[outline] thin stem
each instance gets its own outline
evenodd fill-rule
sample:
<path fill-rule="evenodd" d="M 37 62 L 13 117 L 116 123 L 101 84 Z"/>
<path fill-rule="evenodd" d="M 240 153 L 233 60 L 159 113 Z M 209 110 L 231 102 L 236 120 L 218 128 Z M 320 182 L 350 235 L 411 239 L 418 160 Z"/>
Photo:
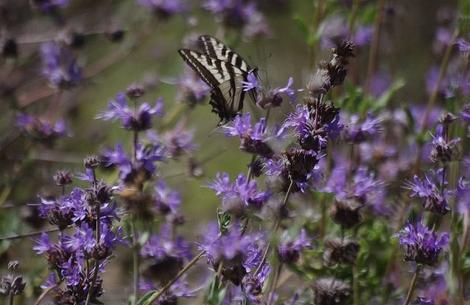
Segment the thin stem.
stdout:
<path fill-rule="evenodd" d="M 57 285 L 53 285 L 55 286 L 52 286 L 44 290 L 43 292 L 38 298 L 34 304 L 35 305 L 40 305 L 40 304 L 42 301 L 49 293 L 50 292 L 55 288 L 57 287 Z"/>
<path fill-rule="evenodd" d="M 353 264 L 352 269 L 352 274 L 353 292 L 353 303 L 354 305 L 358 305 L 360 304 L 359 301 L 359 286 L 357 265 L 355 264 Z"/>
<path fill-rule="evenodd" d="M 282 270 L 283 264 L 281 261 L 278 267 L 275 272 L 273 280 L 267 293 L 268 297 L 267 305 L 271 305 L 273 301 L 273 298 L 275 290 L 276 290 L 280 275 Z"/>
<path fill-rule="evenodd" d="M 256 271 L 255 269 L 255 274 L 258 274 L 261 269 L 267 258 L 267 256 L 271 248 L 271 244 L 273 242 L 270 240 L 263 254 L 262 259 L 257 267 Z M 286 206 L 292 190 L 294 183 L 291 179 L 288 189 L 286 193 L 282 204 L 281 209 L 284 209 Z M 280 225 L 281 221 L 281 217 L 279 216 L 278 216 L 274 225 L 272 232 L 274 234 L 276 233 Z"/>
<path fill-rule="evenodd" d="M 137 233 L 135 223 L 135 217 L 131 217 L 131 221 L 132 241 L 132 246 L 133 244 L 132 250 L 133 260 L 132 258 L 133 266 L 133 291 L 132 304 L 136 304 L 137 303 L 138 295 L 139 273 L 139 249 L 137 237 Z"/>
<path fill-rule="evenodd" d="M 13 305 L 14 303 L 14 294 L 12 293 L 10 293 L 9 300 L 9 305 Z"/>
<path fill-rule="evenodd" d="M 410 283 L 410 284 L 406 298 L 404 303 L 402 304 L 407 305 L 409 305 L 410 302 L 414 291 L 416 286 L 417 279 L 421 268 L 420 265 L 418 265 Z"/>
<path fill-rule="evenodd" d="M 368 91 L 370 86 L 370 82 L 372 78 L 375 71 L 379 48 L 381 27 L 385 2 L 385 0 L 379 0 L 377 8 L 377 14 L 374 21 L 374 32 L 370 48 L 368 62 L 367 75 L 365 87 L 365 90 Z"/>
<path fill-rule="evenodd" d="M 37 236 L 42 234 L 43 233 L 47 233 L 59 231 L 61 230 L 58 228 L 54 228 L 52 229 L 44 230 L 32 232 L 28 233 L 11 235 L 11 236 L 0 237 L 0 241 L 7 240 L 11 240 L 24 238 Z"/>
<path fill-rule="evenodd" d="M 99 259 L 95 259 L 95 263 L 91 285 L 89 288 L 86 300 L 85 305 L 88 305 L 91 299 L 91 297 L 93 293 L 97 279 L 99 271 Z M 96 245 L 99 245 L 100 241 L 100 204 L 99 202 L 95 202 L 95 211 L 96 217 L 95 226 L 95 233 Z M 93 182 L 96 183 L 96 177 Z M 93 176 L 95 177 L 94 173 Z"/>
<path fill-rule="evenodd" d="M 193 258 L 179 273 L 171 280 L 159 291 L 154 293 L 144 304 L 145 305 L 151 304 L 151 303 L 155 301 L 165 292 L 183 275 L 203 256 L 205 252 L 201 251 L 198 255 Z"/>

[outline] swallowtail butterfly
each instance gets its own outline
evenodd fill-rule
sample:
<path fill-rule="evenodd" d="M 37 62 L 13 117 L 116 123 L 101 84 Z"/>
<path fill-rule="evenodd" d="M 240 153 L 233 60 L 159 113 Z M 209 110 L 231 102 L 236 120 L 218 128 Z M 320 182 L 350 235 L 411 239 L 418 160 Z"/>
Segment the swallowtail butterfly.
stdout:
<path fill-rule="evenodd" d="M 211 99 L 210 103 L 213 112 L 217 113 L 222 123 L 227 122 L 233 119 L 243 109 L 243 101 L 246 93 L 243 89 L 243 82 L 247 80 L 248 74 L 251 72 L 256 75 L 256 69 L 251 68 L 242 57 L 219 40 L 209 35 L 201 35 L 198 40 L 199 45 L 202 52 L 186 49 L 180 49 L 179 53 L 183 59 L 201 78 L 211 89 Z M 256 97 L 256 88 L 248 91 L 254 100 Z"/>

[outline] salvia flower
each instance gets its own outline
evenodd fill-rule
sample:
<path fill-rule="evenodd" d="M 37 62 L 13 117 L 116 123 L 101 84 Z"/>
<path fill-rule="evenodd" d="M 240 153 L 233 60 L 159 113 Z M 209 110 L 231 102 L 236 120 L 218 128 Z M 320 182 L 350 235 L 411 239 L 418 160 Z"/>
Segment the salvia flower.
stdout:
<path fill-rule="evenodd" d="M 458 46 L 459 51 L 465 53 L 469 53 L 470 51 L 470 42 L 462 38 L 460 38 L 456 41 L 456 45 Z"/>
<path fill-rule="evenodd" d="M 183 266 L 184 262 L 191 258 L 191 248 L 189 243 L 180 235 L 174 235 L 173 230 L 174 229 L 171 224 L 164 224 L 161 228 L 159 233 L 151 236 L 141 249 L 140 254 L 148 263 L 145 269 L 144 274 L 146 277 L 155 281 L 159 281 L 163 284 L 172 279 Z"/>
<path fill-rule="evenodd" d="M 182 77 L 177 81 L 178 90 L 176 100 L 189 104 L 190 106 L 194 106 L 203 103 L 210 92 L 210 87 L 205 83 L 192 71 L 186 70 Z"/>
<path fill-rule="evenodd" d="M 406 183 L 405 187 L 411 190 L 410 196 L 420 198 L 422 201 L 423 206 L 426 210 L 443 215 L 450 211 L 449 200 L 450 191 L 446 190 L 442 191 L 442 189 L 447 183 L 447 181 L 439 181 L 441 178 L 443 169 L 439 169 L 439 170 L 435 172 L 431 172 L 422 179 L 415 175 L 413 178 L 413 180 Z"/>
<path fill-rule="evenodd" d="M 242 27 L 246 25 L 249 21 L 252 15 L 257 12 L 256 7 L 254 2 L 246 2 L 242 0 L 205 0 L 203 3 L 203 8 L 209 11 L 217 16 L 222 21 L 224 25 L 231 27 Z"/>
<path fill-rule="evenodd" d="M 125 93 L 118 93 L 115 99 L 110 101 L 108 105 L 108 110 L 98 115 L 98 118 L 105 120 L 120 120 L 124 128 L 129 130 L 140 131 L 146 130 L 152 128 L 152 117 L 157 116 L 163 116 L 163 102 L 162 98 L 157 99 L 154 106 L 151 106 L 147 103 L 141 103 L 139 107 L 135 112 L 129 105 Z"/>
<path fill-rule="evenodd" d="M 55 11 L 57 9 L 65 7 L 69 4 L 70 0 L 32 0 L 31 2 L 33 6 L 38 8 L 41 11 L 46 13 Z"/>
<path fill-rule="evenodd" d="M 256 233 L 244 234 L 239 230 L 237 225 L 233 225 L 225 234 L 220 234 L 217 225 L 213 223 L 208 228 L 203 241 L 200 245 L 200 249 L 204 251 L 209 264 L 211 264 L 216 271 L 220 263 L 223 263 L 222 275 L 236 285 L 240 285 L 245 275 L 255 270 L 259 264 L 261 260 L 264 243 L 261 235 Z"/>
<path fill-rule="evenodd" d="M 413 261 L 419 264 L 423 264 L 431 266 L 435 265 L 437 263 L 439 255 L 445 246 L 447 246 L 449 239 L 449 234 L 445 233 L 439 234 L 428 228 L 419 221 L 415 224 L 408 223 L 403 230 L 398 233 L 399 242 L 403 247 L 405 252 L 403 257 L 407 261 Z"/>
<path fill-rule="evenodd" d="M 255 271 L 251 273 L 246 275 L 243 279 L 242 283 L 241 288 L 245 296 L 250 302 L 250 304 L 256 305 L 260 305 L 264 304 L 262 299 L 263 297 L 263 287 L 270 273 L 271 269 L 268 264 L 264 264 L 260 269 L 259 273 Z"/>
<path fill-rule="evenodd" d="M 176 214 L 181 203 L 181 197 L 179 193 L 170 189 L 164 181 L 160 181 L 156 183 L 155 190 L 155 201 L 157 209 L 160 213 L 165 214 L 171 213 Z"/>
<path fill-rule="evenodd" d="M 464 177 L 460 177 L 460 178 L 457 185 L 456 193 L 456 197 L 458 210 L 460 213 L 464 213 L 468 211 L 470 211 L 470 181 L 466 180 Z"/>
<path fill-rule="evenodd" d="M 8 273 L 0 277 L 0 295 L 8 296 L 9 295 L 13 296 L 22 294 L 26 285 L 23 279 L 23 276 L 18 272 L 19 267 L 19 263 L 16 261 L 12 261 L 8 263 Z"/>
<path fill-rule="evenodd" d="M 423 297 L 417 297 L 415 301 L 411 304 L 416 305 L 435 305 L 434 301 Z"/>
<path fill-rule="evenodd" d="M 81 68 L 79 67 L 75 58 L 67 49 L 54 42 L 48 42 L 41 45 L 41 54 L 43 65 L 42 74 L 47 77 L 52 86 L 57 87 L 64 87 L 66 88 L 77 84 L 82 79 Z"/>
<path fill-rule="evenodd" d="M 336 264 L 354 264 L 356 260 L 359 249 L 359 245 L 357 242 L 347 238 L 333 238 L 325 241 L 325 250 L 323 254 L 323 258 L 326 265 L 329 266 Z"/>
<path fill-rule="evenodd" d="M 267 191 L 262 191 L 258 190 L 258 186 L 256 180 L 248 180 L 245 174 L 239 174 L 235 181 L 231 182 L 228 173 L 218 173 L 214 182 L 210 183 L 209 188 L 213 189 L 222 200 L 224 208 L 236 214 L 242 213 L 244 207 L 249 207 L 257 209 L 261 208 L 267 201 L 271 194 Z"/>
<path fill-rule="evenodd" d="M 25 133 L 32 137 L 32 138 L 49 145 L 53 144 L 55 140 L 64 136 L 67 135 L 67 132 L 64 121 L 59 120 L 54 123 L 47 120 L 23 113 L 17 115 L 16 121 L 16 125 Z"/>
<path fill-rule="evenodd" d="M 433 162 L 438 162 L 445 163 L 453 160 L 457 157 L 458 153 L 458 145 L 460 141 L 460 138 L 449 139 L 446 134 L 446 127 L 439 125 L 436 131 L 436 134 L 432 136 L 432 149 L 431 153 L 430 158 Z"/>
<path fill-rule="evenodd" d="M 265 158 L 269 158 L 275 153 L 266 142 L 268 138 L 266 128 L 266 119 L 262 118 L 252 126 L 251 121 L 251 114 L 247 112 L 246 114 L 236 116 L 232 123 L 223 127 L 227 136 L 238 136 L 241 141 L 240 149 L 249 153 L 257 154 Z"/>
<path fill-rule="evenodd" d="M 359 143 L 371 138 L 378 134 L 382 131 L 381 120 L 380 118 L 377 118 L 370 114 L 368 114 L 366 118 L 363 122 L 360 122 L 359 116 L 355 115 L 351 116 L 350 122 L 347 126 L 345 130 L 346 135 L 345 136 L 347 140 L 353 143 Z"/>
<path fill-rule="evenodd" d="M 180 157 L 185 154 L 189 154 L 196 150 L 197 146 L 194 142 L 193 130 L 187 130 L 185 122 L 181 121 L 172 129 L 164 133 L 161 140 L 163 143 L 168 153 L 172 158 L 176 158 Z"/>
<path fill-rule="evenodd" d="M 160 305 L 170 305 L 177 304 L 179 298 L 189 298 L 194 296 L 194 293 L 190 291 L 189 286 L 185 277 L 182 277 L 173 284 L 171 286 L 168 290 L 155 301 L 155 304 Z M 142 292 L 146 293 L 152 291 L 159 291 L 164 287 L 161 285 L 155 285 L 150 281 L 143 279 L 142 278 L 139 284 L 139 288 Z"/>
<path fill-rule="evenodd" d="M 183 2 L 179 0 L 136 0 L 139 4 L 151 10 L 159 17 L 163 18 L 167 18 L 179 13 L 183 12 L 187 9 Z"/>
<path fill-rule="evenodd" d="M 293 263 L 297 262 L 300 257 L 300 252 L 311 247 L 311 242 L 304 229 L 302 229 L 298 237 L 294 240 L 287 241 L 283 242 L 279 245 L 277 249 L 277 253 L 281 261 L 285 263 Z"/>
<path fill-rule="evenodd" d="M 351 290 L 349 285 L 339 279 L 333 278 L 321 278 L 316 281 L 313 286 L 314 291 L 315 295 L 314 299 L 316 305 L 332 305 L 345 304 L 348 300 L 351 294 Z"/>
<path fill-rule="evenodd" d="M 460 112 L 460 116 L 462 119 L 463 120 L 468 123 L 469 121 L 470 123 L 470 103 L 467 103 L 469 104 L 464 105 L 462 111 Z"/>

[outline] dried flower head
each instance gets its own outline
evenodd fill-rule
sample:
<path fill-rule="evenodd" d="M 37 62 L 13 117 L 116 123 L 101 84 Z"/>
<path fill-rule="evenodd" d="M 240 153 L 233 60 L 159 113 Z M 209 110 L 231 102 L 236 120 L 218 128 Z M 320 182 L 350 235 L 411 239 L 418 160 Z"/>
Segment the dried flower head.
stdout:
<path fill-rule="evenodd" d="M 333 238 L 325 241 L 325 250 L 323 256 L 324 261 L 326 265 L 330 266 L 336 264 L 354 264 L 356 261 L 357 255 L 359 251 L 359 245 L 357 242 L 347 238 Z"/>

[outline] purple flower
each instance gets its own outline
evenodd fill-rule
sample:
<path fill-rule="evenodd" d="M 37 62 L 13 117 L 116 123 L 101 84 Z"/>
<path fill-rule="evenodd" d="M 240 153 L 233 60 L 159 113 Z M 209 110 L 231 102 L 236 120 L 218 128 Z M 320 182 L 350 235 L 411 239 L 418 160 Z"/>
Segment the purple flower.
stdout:
<path fill-rule="evenodd" d="M 186 7 L 181 0 L 136 0 L 139 4 L 151 10 L 160 17 L 167 18 L 173 15 L 184 12 L 186 9 Z"/>
<path fill-rule="evenodd" d="M 419 297 L 412 303 L 415 305 L 435 305 L 434 301 L 432 300 L 421 297 Z"/>
<path fill-rule="evenodd" d="M 181 203 L 181 197 L 179 193 L 170 189 L 164 181 L 158 181 L 155 187 L 155 192 L 156 206 L 159 211 L 164 214 L 173 213 L 171 214 L 176 214 Z"/>
<path fill-rule="evenodd" d="M 405 252 L 404 256 L 406 261 L 413 261 L 419 264 L 423 264 L 432 266 L 436 264 L 440 253 L 445 246 L 447 246 L 449 239 L 449 234 L 445 233 L 439 234 L 429 229 L 419 221 L 415 224 L 408 223 L 403 230 L 398 233 L 399 242 L 404 248 Z"/>
<path fill-rule="evenodd" d="M 40 255 L 48 252 L 53 248 L 53 244 L 50 240 L 49 235 L 46 233 L 42 233 L 38 239 L 37 238 L 35 246 L 33 246 L 33 250 L 37 252 L 36 253 Z"/>
<path fill-rule="evenodd" d="M 300 252 L 303 250 L 311 247 L 311 243 L 309 238 L 308 238 L 304 229 L 302 229 L 297 239 L 283 242 L 278 246 L 277 252 L 279 257 L 282 262 L 287 263 L 293 263 L 297 262 L 300 256 Z"/>
<path fill-rule="evenodd" d="M 374 33 L 374 29 L 372 26 L 368 26 L 360 25 L 356 30 L 352 39 L 352 40 L 357 47 L 363 46 L 369 44 L 372 39 Z"/>
<path fill-rule="evenodd" d="M 243 279 L 241 287 L 243 292 L 250 302 L 250 304 L 256 305 L 260 305 L 264 304 L 262 298 L 263 298 L 262 291 L 265 283 L 270 273 L 271 269 L 269 265 L 265 263 L 261 268 L 259 272 L 254 272 L 246 275 Z"/>
<path fill-rule="evenodd" d="M 210 92 L 210 87 L 199 78 L 194 72 L 187 70 L 183 75 L 177 82 L 178 90 L 176 99 L 179 101 L 186 102 L 191 106 L 203 103 Z"/>
<path fill-rule="evenodd" d="M 430 158 L 433 162 L 439 162 L 445 163 L 455 159 L 457 152 L 457 146 L 460 141 L 460 138 L 449 139 L 446 135 L 445 128 L 440 124 L 436 129 L 436 134 L 432 136 L 432 149 L 431 153 Z"/>
<path fill-rule="evenodd" d="M 36 7 L 43 12 L 52 12 L 57 9 L 62 7 L 66 7 L 69 4 L 70 0 L 32 0 L 32 5 Z"/>
<path fill-rule="evenodd" d="M 458 211 L 463 214 L 464 213 L 468 211 L 470 211 L 470 181 L 467 180 L 462 177 L 461 177 L 458 182 L 457 188 L 456 191 L 456 195 Z"/>
<path fill-rule="evenodd" d="M 209 187 L 215 191 L 217 196 L 218 196 L 222 199 L 222 203 L 225 208 L 235 212 L 244 207 L 251 207 L 257 209 L 261 208 L 265 202 L 266 203 L 270 196 L 269 192 L 265 191 L 259 191 L 258 189 L 256 180 L 249 181 L 244 174 L 239 174 L 236 180 L 231 184 L 229 176 L 227 173 L 218 173 L 214 182 L 209 184 Z"/>
<path fill-rule="evenodd" d="M 24 113 L 19 113 L 16 118 L 16 126 L 29 135 L 33 138 L 43 142 L 52 144 L 56 139 L 65 136 L 67 133 L 65 125 L 62 120 L 57 121 L 54 123 Z"/>
<path fill-rule="evenodd" d="M 108 105 L 108 110 L 98 115 L 98 119 L 109 120 L 114 120 L 119 119 L 125 129 L 140 131 L 146 130 L 152 128 L 152 116 L 163 116 L 163 99 L 159 98 L 153 107 L 146 103 L 142 103 L 136 112 L 128 105 L 126 94 L 121 92 L 117 94 L 115 100 L 111 100 Z"/>
<path fill-rule="evenodd" d="M 272 156 L 274 152 L 266 142 L 267 138 L 266 131 L 266 118 L 261 118 L 259 122 L 255 123 L 253 127 L 251 124 L 251 116 L 248 112 L 245 114 L 236 116 L 232 123 L 223 127 L 227 136 L 238 136 L 241 141 L 240 149 L 249 153 L 257 154 L 263 157 L 268 158 Z"/>
<path fill-rule="evenodd" d="M 392 80 L 390 74 L 383 72 L 377 72 L 371 80 L 370 87 L 369 89 L 374 97 L 379 97 L 385 92 L 388 90 L 391 84 Z"/>
<path fill-rule="evenodd" d="M 470 42 L 469 42 L 462 38 L 459 38 L 456 42 L 457 45 L 460 52 L 470 52 Z"/>
<path fill-rule="evenodd" d="M 153 261 L 153 263 L 159 262 L 163 262 L 168 261 L 169 258 L 174 258 L 182 262 L 183 261 L 191 258 L 191 253 L 190 246 L 182 236 L 173 237 L 171 225 L 169 224 L 164 224 L 161 228 L 159 234 L 152 235 L 142 248 L 140 252 L 144 258 L 151 258 Z"/>
<path fill-rule="evenodd" d="M 41 54 L 43 65 L 42 73 L 47 77 L 52 85 L 56 87 L 69 87 L 77 84 L 82 79 L 81 69 L 77 64 L 76 60 L 69 51 L 58 44 L 54 42 L 50 42 L 41 44 Z"/>
<path fill-rule="evenodd" d="M 243 81 L 242 83 L 243 87 L 243 91 L 249 91 L 254 89 L 257 90 L 262 88 L 262 87 L 259 81 L 258 77 L 254 71 L 250 71 L 247 76 L 247 81 Z"/>
<path fill-rule="evenodd" d="M 220 17 L 225 25 L 233 27 L 239 27 L 244 25 L 249 22 L 250 17 L 256 12 L 255 4 L 252 2 L 246 2 L 242 0 L 205 0 L 203 3 L 203 7 L 207 10 Z"/>
<path fill-rule="evenodd" d="M 464 104 L 462 111 L 460 112 L 460 116 L 465 122 L 470 123 L 470 103 L 465 105 Z"/>
<path fill-rule="evenodd" d="M 426 210 L 443 215 L 450 211 L 448 200 L 450 193 L 449 191 L 441 192 L 442 183 L 447 184 L 447 181 L 441 182 L 443 181 L 437 182 L 441 177 L 442 169 L 441 169 L 436 172 L 431 172 L 430 176 L 425 175 L 423 180 L 419 178 L 419 177 L 415 175 L 412 181 L 407 182 L 405 186 L 412 191 L 411 192 L 410 197 L 417 197 L 423 199 L 423 206 Z"/>
<path fill-rule="evenodd" d="M 180 157 L 184 154 L 188 154 L 196 150 L 197 146 L 194 142 L 193 136 L 193 132 L 185 129 L 185 122 L 181 121 L 171 130 L 167 132 L 162 135 L 162 141 L 166 149 L 171 157 L 176 158 Z"/>
<path fill-rule="evenodd" d="M 355 143 L 359 143 L 373 137 L 381 132 L 382 130 L 381 122 L 382 120 L 373 116 L 372 114 L 368 114 L 365 120 L 361 123 L 359 116 L 353 115 L 350 119 L 350 123 L 347 127 L 345 131 L 346 135 L 345 136 L 348 141 Z"/>

